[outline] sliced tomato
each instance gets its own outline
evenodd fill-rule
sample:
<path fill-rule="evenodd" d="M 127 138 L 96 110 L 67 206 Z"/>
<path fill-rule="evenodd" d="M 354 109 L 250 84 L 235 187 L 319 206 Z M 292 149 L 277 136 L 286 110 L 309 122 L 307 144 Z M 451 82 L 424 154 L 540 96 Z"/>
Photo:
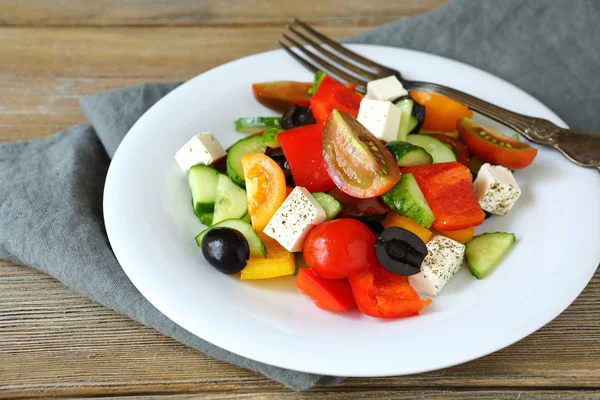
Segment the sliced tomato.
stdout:
<path fill-rule="evenodd" d="M 466 166 L 457 162 L 448 162 L 400 169 L 404 173 L 412 173 L 435 217 L 433 227 L 441 231 L 451 231 L 463 229 L 479 225 L 483 222 L 485 215 L 476 199 L 472 186 L 472 174 Z"/>
<path fill-rule="evenodd" d="M 300 268 L 296 281 L 296 285 L 299 291 L 312 299 L 317 307 L 327 310 L 334 311 L 344 311 L 356 304 L 350 284 L 347 279 L 328 279 L 322 278 L 317 275 L 309 268 Z"/>
<path fill-rule="evenodd" d="M 486 127 L 468 118 L 462 118 L 456 125 L 461 139 L 465 144 L 472 154 L 478 157 L 485 162 L 496 165 L 501 165 L 510 169 L 519 169 L 524 168 L 530 165 L 537 154 L 537 149 L 515 139 L 508 137 L 497 131 Z"/>
<path fill-rule="evenodd" d="M 466 146 L 460 140 L 453 137 L 445 134 L 427 133 L 427 135 L 434 137 L 446 144 L 450 148 L 453 150 L 456 155 L 457 161 L 464 165 L 468 166 L 469 162 L 469 152 Z"/>
<path fill-rule="evenodd" d="M 276 211 L 286 198 L 286 185 L 284 173 L 277 163 L 263 153 L 252 153 L 242 156 L 241 160 L 245 178 L 248 203 L 248 212 L 251 218 L 252 224 L 255 230 L 262 231 Z"/>
<path fill-rule="evenodd" d="M 312 83 L 291 81 L 274 81 L 272 82 L 256 83 L 252 85 L 253 94 L 257 101 L 265 106 L 274 110 L 282 112 L 293 105 L 298 105 L 302 107 L 308 107 L 310 103 Z"/>
<path fill-rule="evenodd" d="M 290 167 L 294 182 L 298 186 L 304 187 L 311 192 L 323 192 L 332 188 L 334 184 L 327 171 L 325 162 L 322 153 L 322 136 L 323 124 L 313 124 L 304 126 L 279 133 L 277 136 L 284 154 Z"/>
<path fill-rule="evenodd" d="M 334 109 L 347 113 L 357 118 L 362 97 L 353 90 L 338 82 L 326 75 L 323 79 L 316 92 L 310 100 L 311 110 L 316 120 L 321 123 L 325 122 Z"/>
<path fill-rule="evenodd" d="M 416 291 L 411 287 L 406 278 L 389 272 L 377 263 L 367 271 L 361 274 L 349 278 L 355 300 L 360 310 L 367 315 L 378 318 L 398 318 L 418 315 L 420 311 L 431 303 L 430 299 L 421 300 Z"/>
<path fill-rule="evenodd" d="M 341 218 L 320 224 L 311 230 L 305 240 L 303 254 L 305 261 L 312 270 L 321 277 L 329 279 L 339 279 L 359 274 L 368 269 L 376 260 L 374 245 L 376 240 L 373 234 L 366 225 L 355 219 Z"/>
<path fill-rule="evenodd" d="M 394 158 L 382 142 L 374 136 L 350 114 L 334 110 L 325 124 L 323 131 L 323 156 L 325 160 L 328 173 L 337 187 L 347 194 L 357 198 L 371 198 L 379 196 L 386 192 L 398 182 L 400 178 L 399 168 Z"/>
<path fill-rule="evenodd" d="M 429 92 L 413 91 L 409 94 L 415 101 L 425 106 L 426 112 L 424 122 L 422 128 L 431 130 L 452 131 L 456 129 L 456 124 L 458 120 L 463 117 L 470 117 L 474 114 L 468 107 L 456 101 L 442 95 Z"/>
<path fill-rule="evenodd" d="M 341 217 L 355 217 L 379 215 L 387 213 L 391 210 L 380 197 L 377 197 L 365 199 L 361 199 L 353 197 L 343 192 L 338 187 L 334 187 L 329 191 L 327 193 L 337 199 L 341 204 L 343 208 L 339 215 Z"/>

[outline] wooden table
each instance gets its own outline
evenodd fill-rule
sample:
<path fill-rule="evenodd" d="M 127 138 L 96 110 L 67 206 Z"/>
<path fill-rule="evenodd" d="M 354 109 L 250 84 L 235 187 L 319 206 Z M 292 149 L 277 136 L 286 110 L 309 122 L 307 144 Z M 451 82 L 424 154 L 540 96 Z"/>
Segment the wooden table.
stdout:
<path fill-rule="evenodd" d="M 573 305 L 548 326 L 511 347 L 470 363 L 435 372 L 397 378 L 349 379 L 332 389 L 317 388 L 299 395 L 255 373 L 214 360 L 76 294 L 57 281 L 28 267 L 0 261 L 0 397 L 160 397 L 173 398 L 201 396 L 212 399 L 277 399 L 308 398 L 312 399 L 355 398 L 384 399 L 397 396 L 408 399 L 427 397 L 509 399 L 600 398 L 600 273 L 596 276 Z M 85 120 L 77 101 L 83 95 L 149 81 L 170 81 L 185 80 L 228 61 L 273 48 L 285 23 L 294 15 L 303 18 L 338 39 L 390 21 L 430 10 L 445 0 L 317 0 L 249 1 L 85 0 L 0 0 L 0 142 L 40 138 Z"/>

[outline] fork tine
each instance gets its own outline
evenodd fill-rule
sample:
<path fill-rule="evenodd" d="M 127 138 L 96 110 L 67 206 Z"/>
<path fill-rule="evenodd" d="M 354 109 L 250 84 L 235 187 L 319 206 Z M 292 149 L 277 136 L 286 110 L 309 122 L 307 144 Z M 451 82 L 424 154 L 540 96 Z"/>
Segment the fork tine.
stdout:
<path fill-rule="evenodd" d="M 294 58 L 308 69 L 315 73 L 317 72 L 321 69 L 308 61 L 291 50 L 287 45 L 280 41 L 276 41 L 288 54 Z"/>
<path fill-rule="evenodd" d="M 302 40 L 312 46 L 316 51 L 324 54 L 328 57 L 336 62 L 343 67 L 355 73 L 360 76 L 364 77 L 369 80 L 372 80 L 377 77 L 377 74 L 362 68 L 349 62 L 334 54 L 313 40 L 309 38 L 297 30 L 292 26 L 287 25 L 287 28 Z"/>
<path fill-rule="evenodd" d="M 363 64 L 369 67 L 380 70 L 389 70 L 389 67 L 384 66 L 374 62 L 356 53 L 349 50 L 334 40 L 323 34 L 317 31 L 308 25 L 297 18 L 294 17 L 293 21 L 303 27 L 307 31 L 338 52 L 351 59 L 355 61 Z"/>
<path fill-rule="evenodd" d="M 306 49 L 296 41 L 287 35 L 283 33 L 283 37 L 289 41 L 293 45 L 310 59 L 316 62 L 324 69 L 332 74 L 349 82 L 356 83 L 357 87 L 361 85 L 361 88 L 366 89 L 367 82 L 351 75 L 341 70 L 323 59 L 314 53 L 309 51 Z"/>

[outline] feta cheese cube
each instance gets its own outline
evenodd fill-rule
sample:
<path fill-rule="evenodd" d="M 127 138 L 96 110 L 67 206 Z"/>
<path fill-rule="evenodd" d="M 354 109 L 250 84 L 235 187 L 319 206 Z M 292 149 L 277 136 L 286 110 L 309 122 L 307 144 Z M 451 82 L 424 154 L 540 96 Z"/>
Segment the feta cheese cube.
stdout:
<path fill-rule="evenodd" d="M 193 166 L 199 164 L 209 165 L 220 158 L 225 156 L 226 152 L 215 138 L 211 132 L 203 132 L 192 137 L 175 155 L 175 159 L 182 170 L 187 173 L 188 170 Z"/>
<path fill-rule="evenodd" d="M 483 209 L 489 212 L 500 215 L 506 215 L 513 206 L 521 194 L 521 191 L 510 170 L 502 166 L 494 166 L 487 163 L 481 167 L 473 184 L 477 200 Z"/>
<path fill-rule="evenodd" d="M 397 140 L 401 116 L 401 110 L 389 101 L 374 100 L 363 98 L 361 101 L 357 120 L 377 138 L 387 141 Z"/>
<path fill-rule="evenodd" d="M 403 96 L 409 95 L 408 93 L 396 76 L 390 76 L 388 77 L 368 82 L 367 85 L 367 90 L 365 98 L 369 99 L 391 101 Z"/>
<path fill-rule="evenodd" d="M 284 248 L 290 252 L 297 252 L 302 250 L 306 236 L 313 227 L 325 221 L 325 211 L 308 190 L 302 187 L 296 186 L 277 210 L 265 228 L 263 233 L 279 242 Z"/>
<path fill-rule="evenodd" d="M 432 296 L 438 295 L 445 285 L 450 281 L 457 271 L 461 268 L 465 250 L 465 246 L 453 240 L 441 235 L 437 235 L 430 240 L 426 245 L 428 252 L 421 266 L 421 272 L 408 278 L 411 286 L 417 291 Z"/>

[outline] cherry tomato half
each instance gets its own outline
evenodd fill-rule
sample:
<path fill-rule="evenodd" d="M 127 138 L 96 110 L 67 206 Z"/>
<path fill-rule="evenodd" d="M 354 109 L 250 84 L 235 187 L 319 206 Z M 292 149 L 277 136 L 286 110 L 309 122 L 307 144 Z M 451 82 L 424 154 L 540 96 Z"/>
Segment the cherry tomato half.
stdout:
<path fill-rule="evenodd" d="M 248 209 L 254 229 L 262 231 L 286 197 L 286 184 L 284 175 L 282 170 L 276 162 L 269 157 L 261 153 L 252 153 L 242 156 L 241 160 L 245 179 L 248 204 Z"/>
<path fill-rule="evenodd" d="M 394 186 L 400 179 L 399 168 L 394 157 L 382 143 L 351 115 L 334 110 L 326 121 L 323 131 L 323 154 L 328 172 L 336 186 L 348 195 L 359 198 L 371 198 L 376 197 L 386 192 Z"/>
<path fill-rule="evenodd" d="M 461 139 L 470 151 L 470 152 L 484 161 L 496 165 L 501 165 L 510 169 L 519 169 L 524 168 L 531 164 L 537 153 L 537 149 L 531 147 L 524 143 L 506 136 L 499 132 L 484 126 L 468 118 L 461 118 L 456 125 Z"/>
<path fill-rule="evenodd" d="M 319 277 L 330 279 L 339 279 L 356 275 L 366 271 L 377 261 L 374 248 L 376 239 L 373 234 L 365 224 L 354 219 L 342 218 L 320 224 L 310 231 L 305 241 L 303 254 L 307 264 Z"/>

